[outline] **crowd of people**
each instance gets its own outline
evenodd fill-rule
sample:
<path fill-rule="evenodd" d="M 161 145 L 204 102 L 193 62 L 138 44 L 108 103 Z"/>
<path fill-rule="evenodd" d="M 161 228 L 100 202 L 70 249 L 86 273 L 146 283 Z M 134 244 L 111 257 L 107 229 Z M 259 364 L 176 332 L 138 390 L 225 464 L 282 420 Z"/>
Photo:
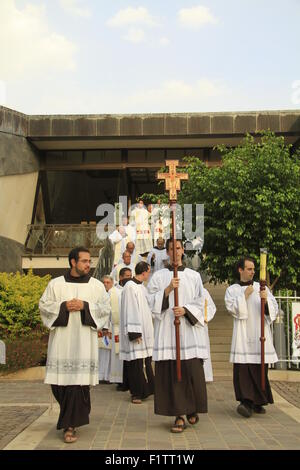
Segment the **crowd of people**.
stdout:
<path fill-rule="evenodd" d="M 152 246 L 143 215 L 136 213 L 137 221 L 134 231 L 126 219 L 110 237 L 114 247 L 114 265 L 111 273 L 103 276 L 102 282 L 90 276 L 90 251 L 83 247 L 74 248 L 69 255 L 70 270 L 64 275 L 50 281 L 40 301 L 40 310 L 43 322 L 50 330 L 45 383 L 50 384 L 54 395 L 60 406 L 60 413 L 56 429 L 63 429 L 65 442 L 70 443 L 77 441 L 76 428 L 89 423 L 89 415 L 91 410 L 90 387 L 100 382 L 116 384 L 118 391 L 129 391 L 132 404 L 139 405 L 148 397 L 154 394 L 154 414 L 176 417 L 170 431 L 182 434 L 187 424 L 196 425 L 201 413 L 207 413 L 208 405 L 206 383 L 213 380 L 209 343 L 208 324 L 216 314 L 216 307 L 209 293 L 203 286 L 200 273 L 183 265 L 184 247 L 181 240 L 177 240 L 175 247 L 171 239 L 165 241 L 160 231 Z M 265 404 L 274 403 L 268 377 L 268 365 L 278 360 L 273 344 L 270 327 L 278 312 L 277 303 L 269 289 L 260 292 L 258 283 L 254 282 L 255 264 L 253 259 L 245 257 L 239 261 L 237 268 L 237 282 L 226 289 L 225 304 L 234 321 L 230 360 L 233 364 L 233 381 L 236 398 L 239 403 L 237 412 L 248 419 L 253 413 L 265 413 Z M 260 305 L 261 297 L 266 298 L 265 331 L 265 391 L 260 385 Z M 180 318 L 180 339 L 181 381 L 177 380 L 176 365 L 175 317 Z M 173 249 L 177 252 L 178 271 L 176 278 L 173 272 Z M 179 306 L 175 305 L 173 291 L 178 288 Z M 136 211 L 145 210 L 141 205 Z"/>

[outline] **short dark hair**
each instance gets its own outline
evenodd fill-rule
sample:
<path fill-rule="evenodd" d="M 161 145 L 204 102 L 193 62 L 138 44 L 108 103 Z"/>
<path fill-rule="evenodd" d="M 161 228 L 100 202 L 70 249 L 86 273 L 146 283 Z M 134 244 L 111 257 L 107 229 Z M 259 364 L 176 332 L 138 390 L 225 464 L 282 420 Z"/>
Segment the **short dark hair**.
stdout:
<path fill-rule="evenodd" d="M 240 276 L 239 269 L 245 269 L 245 262 L 248 261 L 249 261 L 255 264 L 255 260 L 249 256 L 244 256 L 239 259 L 236 265 L 236 272 L 239 279 Z"/>
<path fill-rule="evenodd" d="M 174 243 L 173 242 L 172 238 L 169 238 L 166 242 L 166 251 L 169 251 L 169 247 L 170 243 Z M 182 239 L 177 239 L 176 242 L 180 242 L 182 248 L 184 248 L 183 242 Z"/>
<path fill-rule="evenodd" d="M 70 267 L 72 268 L 71 260 L 74 259 L 75 259 L 76 263 L 78 262 L 79 258 L 79 253 L 82 252 L 90 253 L 90 251 L 86 248 L 82 246 L 78 246 L 78 247 L 73 248 L 70 252 L 68 256 L 69 262 Z"/>
<path fill-rule="evenodd" d="M 130 273 L 132 272 L 130 268 L 124 267 L 119 271 L 119 276 L 123 276 L 124 275 L 126 271 L 130 271 Z"/>
<path fill-rule="evenodd" d="M 135 271 L 136 275 L 139 275 L 143 273 L 143 272 L 147 272 L 150 266 L 147 262 L 143 261 L 140 261 L 140 262 L 136 264 Z"/>

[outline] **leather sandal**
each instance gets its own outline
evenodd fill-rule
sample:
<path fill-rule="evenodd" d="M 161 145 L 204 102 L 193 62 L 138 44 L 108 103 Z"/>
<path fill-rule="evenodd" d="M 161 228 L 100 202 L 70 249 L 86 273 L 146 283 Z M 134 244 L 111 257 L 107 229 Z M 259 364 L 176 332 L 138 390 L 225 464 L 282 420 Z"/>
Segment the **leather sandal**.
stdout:
<path fill-rule="evenodd" d="M 175 419 L 174 425 L 172 426 L 171 431 L 173 433 L 182 433 L 186 427 L 185 421 L 183 417 L 179 416 L 178 415 Z"/>
<path fill-rule="evenodd" d="M 189 423 L 189 424 L 193 425 L 197 424 L 199 420 L 199 415 L 198 417 L 197 413 L 192 413 L 194 414 L 186 415 L 186 416 Z"/>
<path fill-rule="evenodd" d="M 141 404 L 142 402 L 142 400 L 140 398 L 136 397 L 132 397 L 131 400 L 132 403 L 135 404 Z"/>
<path fill-rule="evenodd" d="M 64 430 L 64 442 L 67 443 L 73 443 L 77 441 L 77 438 L 75 428 L 69 428 Z"/>

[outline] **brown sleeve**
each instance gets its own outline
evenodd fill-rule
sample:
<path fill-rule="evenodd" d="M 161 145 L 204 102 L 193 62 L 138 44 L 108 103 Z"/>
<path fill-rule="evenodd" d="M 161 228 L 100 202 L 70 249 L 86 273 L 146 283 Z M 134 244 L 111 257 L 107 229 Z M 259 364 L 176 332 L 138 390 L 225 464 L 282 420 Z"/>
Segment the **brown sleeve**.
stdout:
<path fill-rule="evenodd" d="M 68 324 L 69 316 L 69 312 L 67 309 L 66 305 L 66 301 L 61 303 L 60 308 L 59 314 L 57 318 L 52 325 L 52 327 L 63 326 L 61 327 L 66 327 Z"/>
<path fill-rule="evenodd" d="M 142 334 L 141 333 L 133 332 L 128 332 L 129 341 L 133 341 L 138 338 L 141 338 L 142 336 Z"/>
<path fill-rule="evenodd" d="M 80 311 L 81 315 L 81 321 L 82 325 L 97 328 L 97 326 L 92 317 L 90 311 L 88 302 L 84 301 L 84 309 Z"/>
<path fill-rule="evenodd" d="M 268 304 L 269 303 L 265 302 L 265 315 L 269 316 L 269 309 Z"/>
<path fill-rule="evenodd" d="M 169 297 L 165 295 L 165 291 L 164 294 L 162 303 L 161 312 L 168 309 L 169 307 Z"/>

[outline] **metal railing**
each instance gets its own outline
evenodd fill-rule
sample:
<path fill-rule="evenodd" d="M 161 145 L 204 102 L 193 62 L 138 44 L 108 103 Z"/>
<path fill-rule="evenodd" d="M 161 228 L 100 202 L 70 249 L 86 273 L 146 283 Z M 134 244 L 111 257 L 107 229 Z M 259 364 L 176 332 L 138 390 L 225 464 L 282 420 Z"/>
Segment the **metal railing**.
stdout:
<path fill-rule="evenodd" d="M 28 254 L 45 256 L 50 255 L 67 255 L 71 249 L 77 246 L 83 246 L 89 249 L 92 256 L 98 256 L 99 251 L 102 247 L 104 242 L 97 237 L 96 230 L 96 223 L 84 223 L 80 224 L 36 224 L 27 226 L 28 234 L 25 246 L 26 252 Z"/>
<path fill-rule="evenodd" d="M 299 302 L 300 298 L 295 290 L 294 294 L 280 291 L 275 296 L 278 303 L 279 313 L 276 320 L 272 325 L 272 329 L 275 348 L 278 356 L 279 361 L 275 366 L 276 369 L 289 369 L 300 370 L 299 366 L 300 358 L 293 357 L 292 352 L 292 326 L 293 322 L 292 313 L 292 302 Z"/>

